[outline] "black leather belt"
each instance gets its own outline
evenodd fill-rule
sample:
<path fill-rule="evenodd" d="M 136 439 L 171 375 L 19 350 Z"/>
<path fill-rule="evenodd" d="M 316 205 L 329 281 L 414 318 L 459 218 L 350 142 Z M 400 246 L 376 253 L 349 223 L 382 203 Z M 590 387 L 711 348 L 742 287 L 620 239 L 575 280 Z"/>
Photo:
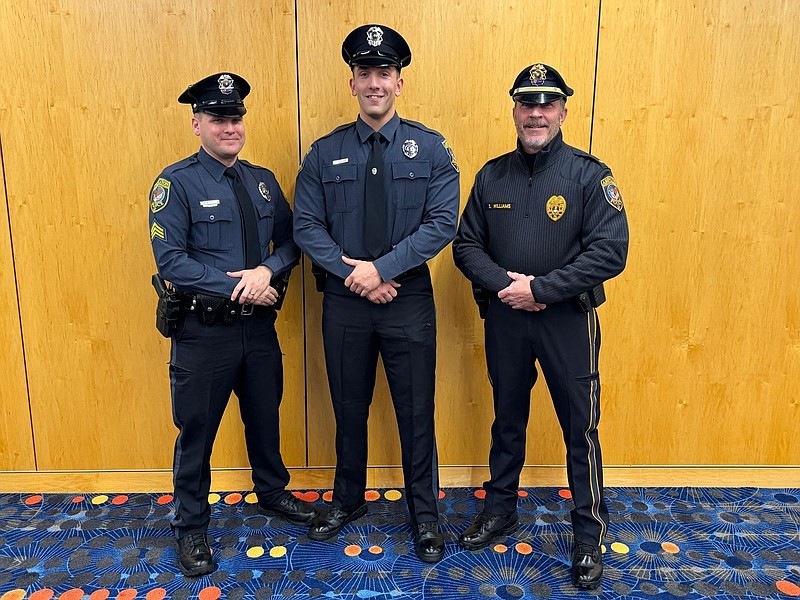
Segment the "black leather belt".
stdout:
<path fill-rule="evenodd" d="M 274 308 L 270 306 L 247 304 L 241 304 L 226 297 L 198 294 L 183 294 L 181 301 L 181 306 L 186 313 L 195 313 L 205 324 L 226 323 L 233 323 L 237 318 L 258 317 L 264 317 L 274 312 Z"/>

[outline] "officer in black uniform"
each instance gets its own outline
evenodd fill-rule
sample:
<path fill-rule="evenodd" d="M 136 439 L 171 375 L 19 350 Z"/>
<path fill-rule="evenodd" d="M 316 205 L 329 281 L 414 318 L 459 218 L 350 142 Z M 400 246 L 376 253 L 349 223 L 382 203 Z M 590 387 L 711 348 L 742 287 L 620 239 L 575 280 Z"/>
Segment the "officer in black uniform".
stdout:
<path fill-rule="evenodd" d="M 357 121 L 342 126 L 313 143 L 298 173 L 295 200 L 295 240 L 320 272 L 319 286 L 323 291 L 323 335 L 328 377 L 335 416 L 337 461 L 332 509 L 312 522 L 308 536 L 317 540 L 335 537 L 347 523 L 366 514 L 367 419 L 374 388 L 378 355 L 382 356 L 398 422 L 406 493 L 417 555 L 426 563 L 441 560 L 445 546 L 438 527 L 438 471 L 434 431 L 434 401 L 436 345 L 436 321 L 430 274 L 426 263 L 451 241 L 456 231 L 459 203 L 459 173 L 451 150 L 440 133 L 396 115 L 395 100 L 404 85 L 399 71 L 411 62 L 411 50 L 400 34 L 386 26 L 371 24 L 355 28 L 344 41 L 341 54 L 353 72 L 349 87 L 360 108 Z"/>
<path fill-rule="evenodd" d="M 210 457 L 215 436 L 232 390 L 238 396 L 259 511 L 305 525 L 316 515 L 314 508 L 285 490 L 290 478 L 281 458 L 279 439 L 279 409 L 283 388 L 282 356 L 274 324 L 282 286 L 278 284 L 298 262 L 299 252 L 292 239 L 292 212 L 272 171 L 237 158 L 245 142 L 244 100 L 251 88 L 243 78 L 231 73 L 218 73 L 189 86 L 178 101 L 193 106 L 192 129 L 202 142 L 199 152 L 164 169 L 151 190 L 149 223 L 152 246 L 159 274 L 176 288 L 183 311 L 171 336 L 170 380 L 174 423 L 179 430 L 174 455 L 175 514 L 171 524 L 177 539 L 180 569 L 190 577 L 211 572 L 214 567 L 206 535 L 209 522 Z"/>
<path fill-rule="evenodd" d="M 516 507 L 520 473 L 524 463 L 531 390 L 538 376 L 535 363 L 538 359 L 550 391 L 566 445 L 568 479 L 575 506 L 571 513 L 575 544 L 572 559 L 572 580 L 576 586 L 593 590 L 602 580 L 601 544 L 609 519 L 603 495 L 601 452 L 597 433 L 600 393 L 598 366 L 600 331 L 596 308 L 602 301 L 602 283 L 620 273 L 625 266 L 628 244 L 628 228 L 622 200 L 610 170 L 596 158 L 564 143 L 560 127 L 567 115 L 566 100 L 573 92 L 554 68 L 536 63 L 522 70 L 509 92 L 514 101 L 513 116 L 518 135 L 517 149 L 488 162 L 477 175 L 452 248 L 456 265 L 476 287 L 478 300 L 489 302 L 485 318 L 485 341 L 488 370 L 493 389 L 495 416 L 489 460 L 491 479 L 484 484 L 486 497 L 483 511 L 460 537 L 461 546 L 474 551 L 517 529 Z"/>

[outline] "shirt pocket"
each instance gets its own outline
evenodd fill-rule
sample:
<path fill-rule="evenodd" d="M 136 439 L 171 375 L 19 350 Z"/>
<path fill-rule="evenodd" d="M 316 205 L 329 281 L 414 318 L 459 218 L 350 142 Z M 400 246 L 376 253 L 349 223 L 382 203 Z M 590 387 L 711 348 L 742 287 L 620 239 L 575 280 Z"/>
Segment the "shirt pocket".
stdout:
<path fill-rule="evenodd" d="M 343 164 L 341 165 L 327 165 L 322 168 L 322 179 L 327 205 L 333 207 L 336 212 L 352 212 L 358 205 L 356 164 Z"/>
<path fill-rule="evenodd" d="M 261 201 L 255 203 L 258 219 L 258 223 L 259 235 L 262 251 L 268 248 L 272 237 L 274 225 L 274 204 L 271 202 Z"/>
<path fill-rule="evenodd" d="M 398 209 L 417 209 L 423 206 L 425 200 L 428 182 L 430 177 L 430 161 L 403 161 L 392 163 L 392 201 Z"/>
<path fill-rule="evenodd" d="M 192 240 L 195 247 L 200 250 L 231 250 L 234 245 L 231 208 L 227 206 L 218 206 L 211 208 L 200 207 L 192 208 L 191 218 L 192 222 Z"/>

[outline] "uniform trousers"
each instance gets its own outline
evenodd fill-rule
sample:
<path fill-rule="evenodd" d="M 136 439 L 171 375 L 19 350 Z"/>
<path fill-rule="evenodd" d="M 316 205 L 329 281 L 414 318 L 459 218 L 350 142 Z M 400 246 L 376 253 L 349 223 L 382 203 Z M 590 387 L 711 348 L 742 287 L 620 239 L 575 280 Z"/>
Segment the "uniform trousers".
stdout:
<path fill-rule="evenodd" d="M 490 481 L 485 482 L 485 512 L 507 515 L 516 511 L 520 474 L 525 460 L 526 430 L 530 413 L 530 394 L 538 375 L 535 363 L 538 360 L 548 386 L 565 441 L 568 482 L 574 503 L 571 517 L 575 542 L 597 545 L 601 543 L 608 524 L 608 512 L 603 495 L 602 461 L 597 428 L 600 415 L 600 383 L 597 364 L 600 346 L 600 330 L 596 310 L 586 313 L 570 302 L 553 303 L 541 312 L 517 311 L 493 297 L 485 319 L 485 339 L 488 370 L 493 389 L 495 419 L 491 429 L 492 443 L 489 457 Z"/>
<path fill-rule="evenodd" d="M 436 317 L 430 275 L 427 271 L 403 282 L 396 297 L 388 304 L 375 304 L 347 290 L 340 279 L 328 274 L 323 303 L 323 335 L 327 372 L 336 424 L 336 466 L 333 497 L 333 506 L 349 511 L 364 504 L 368 452 L 368 416 L 374 390 L 378 355 L 382 358 L 391 394 L 399 430 L 406 497 L 412 524 L 438 520 L 438 463 L 435 444 L 434 407 L 436 348 Z"/>
<path fill-rule="evenodd" d="M 175 445 L 173 468 L 175 496 L 175 515 L 171 523 L 177 538 L 208 529 L 210 513 L 208 498 L 211 482 L 210 459 L 215 437 L 232 390 L 238 399 L 255 490 L 261 502 L 269 504 L 280 499 L 290 478 L 280 455 L 279 423 L 279 407 L 283 390 L 282 355 L 274 325 L 277 313 L 271 311 L 265 315 L 240 317 L 230 324 L 204 325 L 197 314 L 187 313 L 172 337 L 170 368 L 173 420 L 179 431 Z"/>

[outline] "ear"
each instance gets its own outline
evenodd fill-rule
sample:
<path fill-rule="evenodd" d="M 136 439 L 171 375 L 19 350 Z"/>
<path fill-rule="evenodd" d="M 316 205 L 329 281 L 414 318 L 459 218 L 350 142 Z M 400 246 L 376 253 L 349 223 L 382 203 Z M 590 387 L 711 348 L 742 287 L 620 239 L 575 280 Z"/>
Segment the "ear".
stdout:
<path fill-rule="evenodd" d="M 199 121 L 197 117 L 193 115 L 191 120 L 192 130 L 195 136 L 200 136 Z"/>
<path fill-rule="evenodd" d="M 349 83 L 350 88 L 352 97 L 357 95 L 354 84 L 354 78 L 350 78 Z"/>
<path fill-rule="evenodd" d="M 395 96 L 400 96 L 401 92 L 402 92 L 403 86 L 404 81 L 402 77 L 398 79 L 396 86 L 395 92 Z"/>
<path fill-rule="evenodd" d="M 568 110 L 566 106 L 566 104 L 563 108 L 563 110 L 560 119 L 560 124 L 563 124 L 564 120 L 566 119 Z"/>

